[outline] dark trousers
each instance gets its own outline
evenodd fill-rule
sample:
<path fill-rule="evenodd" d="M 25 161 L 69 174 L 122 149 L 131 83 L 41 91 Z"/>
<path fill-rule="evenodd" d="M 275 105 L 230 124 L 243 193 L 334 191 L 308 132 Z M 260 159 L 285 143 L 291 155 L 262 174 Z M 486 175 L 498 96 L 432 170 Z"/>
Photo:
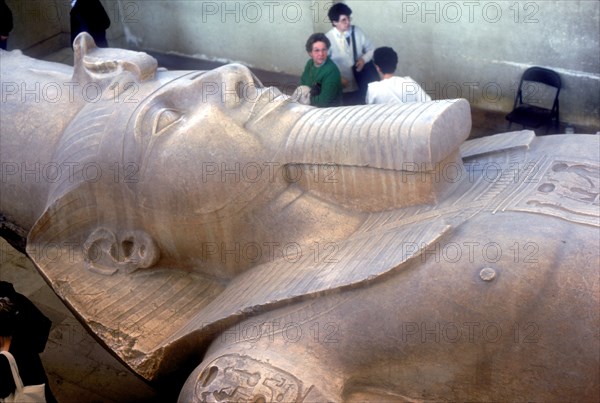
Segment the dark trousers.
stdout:
<path fill-rule="evenodd" d="M 343 95 L 342 102 L 343 106 L 364 105 L 365 103 L 365 97 L 361 91 L 357 90 L 358 91 L 348 92 L 344 92 Z"/>

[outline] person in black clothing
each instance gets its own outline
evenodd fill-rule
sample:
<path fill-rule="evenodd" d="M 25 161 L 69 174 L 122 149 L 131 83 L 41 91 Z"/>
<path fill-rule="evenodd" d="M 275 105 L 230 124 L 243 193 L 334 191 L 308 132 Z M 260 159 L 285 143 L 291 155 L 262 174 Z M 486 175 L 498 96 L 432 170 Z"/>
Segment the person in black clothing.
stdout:
<path fill-rule="evenodd" d="M 4 351 L 8 350 L 15 358 L 22 381 L 26 385 L 32 385 L 45 384 L 46 402 L 56 402 L 49 386 L 48 380 L 39 355 L 44 350 L 52 322 L 25 296 L 16 292 L 11 283 L 0 281 L 0 349 Z M 8 360 L 0 354 L 0 398 L 4 398 L 13 393 L 16 388 Z"/>
<path fill-rule="evenodd" d="M 71 44 L 73 44 L 74 40 L 79 33 L 84 32 L 88 32 L 92 37 L 98 47 L 108 47 L 108 43 L 106 37 L 106 30 L 110 27 L 111 21 L 105 10 L 99 0 L 72 0 L 72 8 L 70 14 L 71 38 Z"/>
<path fill-rule="evenodd" d="M 4 0 L 0 0 L 0 48 L 6 50 L 7 48 L 7 41 L 9 36 L 9 32 L 13 29 L 13 24 L 12 13 L 8 6 L 6 5 Z"/>

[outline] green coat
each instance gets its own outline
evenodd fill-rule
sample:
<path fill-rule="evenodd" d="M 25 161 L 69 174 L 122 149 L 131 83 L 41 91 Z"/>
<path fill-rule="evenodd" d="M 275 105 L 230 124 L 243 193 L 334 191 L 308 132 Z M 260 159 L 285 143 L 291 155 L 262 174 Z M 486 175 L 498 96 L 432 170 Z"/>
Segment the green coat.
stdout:
<path fill-rule="evenodd" d="M 312 59 L 308 60 L 301 78 L 301 84 L 311 87 L 317 83 L 321 84 L 321 91 L 319 95 L 310 97 L 311 106 L 324 107 L 340 106 L 342 102 L 342 89 L 341 76 L 338 67 L 328 57 L 325 62 L 320 67 L 315 67 Z"/>

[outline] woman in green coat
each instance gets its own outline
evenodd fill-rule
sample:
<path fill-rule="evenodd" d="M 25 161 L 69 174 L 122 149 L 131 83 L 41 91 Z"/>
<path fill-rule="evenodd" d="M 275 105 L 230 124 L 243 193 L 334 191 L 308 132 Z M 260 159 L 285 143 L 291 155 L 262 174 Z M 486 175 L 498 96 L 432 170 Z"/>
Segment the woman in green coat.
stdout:
<path fill-rule="evenodd" d="M 308 39 L 306 45 L 306 49 L 311 59 L 307 61 L 304 71 L 301 78 L 301 84 L 310 87 L 310 104 L 319 107 L 325 107 L 340 106 L 342 101 L 342 89 L 341 76 L 338 67 L 328 58 L 328 52 L 330 45 L 329 39 L 322 33 L 314 33 Z"/>

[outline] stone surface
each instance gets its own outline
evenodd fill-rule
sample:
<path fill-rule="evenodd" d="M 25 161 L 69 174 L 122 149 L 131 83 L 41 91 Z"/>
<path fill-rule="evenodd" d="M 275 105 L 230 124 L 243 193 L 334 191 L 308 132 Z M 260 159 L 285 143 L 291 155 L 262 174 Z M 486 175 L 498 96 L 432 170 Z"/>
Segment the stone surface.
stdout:
<path fill-rule="evenodd" d="M 598 136 L 538 138 L 526 130 L 463 143 L 470 131 L 469 104 L 464 100 L 317 110 L 297 103 L 272 88 L 263 88 L 243 65 L 230 65 L 207 72 L 156 71 L 156 61 L 145 54 L 112 49 L 96 49 L 84 34 L 76 43 L 74 68 L 29 59 L 15 52 L 1 54 L 3 89 L 16 88 L 3 102 L 1 149 L 3 174 L 0 208 L 4 225 L 27 237 L 27 253 L 55 290 L 105 345 L 143 378 L 159 379 L 195 369 L 182 391 L 181 400 L 403 400 L 537 400 L 592 399 L 598 398 L 598 242 L 598 161 Z M 41 100 L 18 92 L 23 83 L 39 83 Z"/>

